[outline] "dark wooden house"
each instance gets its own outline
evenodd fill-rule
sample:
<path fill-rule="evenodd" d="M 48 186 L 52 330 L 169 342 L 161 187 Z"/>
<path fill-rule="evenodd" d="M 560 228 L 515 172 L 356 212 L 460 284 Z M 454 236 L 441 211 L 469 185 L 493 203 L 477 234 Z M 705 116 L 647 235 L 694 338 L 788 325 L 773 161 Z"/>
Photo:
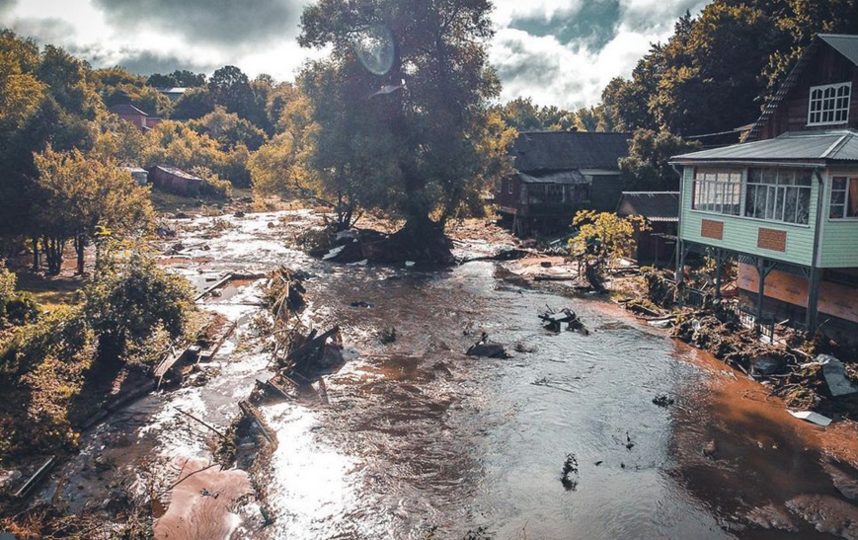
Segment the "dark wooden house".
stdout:
<path fill-rule="evenodd" d="M 639 231 L 635 234 L 636 246 L 636 258 L 640 264 L 651 264 L 655 266 L 671 265 L 675 259 L 680 200 L 679 192 L 623 192 L 616 212 L 620 217 L 639 216 L 646 220 L 649 230 Z"/>
<path fill-rule="evenodd" d="M 146 131 L 154 127 L 161 122 L 161 118 L 147 115 L 149 114 L 130 104 L 118 104 L 109 108 L 109 112 L 117 115 L 122 120 L 132 123 L 142 131 Z"/>
<path fill-rule="evenodd" d="M 496 187 L 494 197 L 497 210 L 510 225 L 515 233 L 520 236 L 558 231 L 569 225 L 576 212 L 583 209 L 592 209 L 600 211 L 614 211 L 623 189 L 617 160 L 628 156 L 630 135 L 621 133 L 557 132 L 522 132 L 511 149 L 516 173 L 501 180 Z"/>
<path fill-rule="evenodd" d="M 184 196 L 194 197 L 199 195 L 202 179 L 175 168 L 160 166 L 155 166 L 149 172 L 149 182 L 155 187 L 161 190 Z"/>

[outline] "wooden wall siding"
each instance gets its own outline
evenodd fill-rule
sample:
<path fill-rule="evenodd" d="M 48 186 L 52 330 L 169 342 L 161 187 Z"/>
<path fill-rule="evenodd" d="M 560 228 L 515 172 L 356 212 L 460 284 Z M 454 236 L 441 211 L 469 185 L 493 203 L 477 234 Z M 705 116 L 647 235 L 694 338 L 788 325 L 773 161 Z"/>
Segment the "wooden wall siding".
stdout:
<path fill-rule="evenodd" d="M 816 57 L 808 66 L 801 78 L 785 98 L 760 132 L 759 140 L 773 138 L 787 131 L 817 130 L 816 129 L 858 128 L 858 68 L 843 56 L 825 44 L 820 44 Z M 848 125 L 807 126 L 808 103 L 810 87 L 845 82 L 852 80 L 852 90 Z"/>
<path fill-rule="evenodd" d="M 821 313 L 858 323 L 858 289 L 823 280 L 820 285 L 818 308 Z M 807 307 L 807 291 L 808 285 L 805 278 L 773 270 L 766 278 L 765 287 L 765 296 L 805 308 Z M 758 276 L 755 267 L 739 263 L 738 285 L 740 289 L 756 294 L 758 290 Z"/>
<path fill-rule="evenodd" d="M 693 166 L 686 166 L 684 172 L 682 191 L 682 211 L 680 229 L 680 235 L 683 240 L 687 240 L 710 246 L 719 247 L 753 255 L 761 255 L 774 260 L 807 266 L 811 265 L 813 254 L 814 232 L 812 225 L 815 223 L 817 210 L 818 183 L 814 182 L 811 193 L 809 222 L 811 226 L 803 226 L 784 223 L 764 221 L 736 216 L 721 215 L 691 210 Z M 787 232 L 786 249 L 782 252 L 759 248 L 757 245 L 760 227 Z M 702 223 L 704 219 L 724 222 L 722 239 L 707 238 L 702 235 Z M 746 173 L 743 173 L 743 182 L 746 182 Z"/>
<path fill-rule="evenodd" d="M 832 220 L 828 218 L 828 210 L 831 194 L 831 177 L 836 176 L 847 176 L 851 177 L 858 176 L 858 168 L 843 171 L 829 170 L 826 174 L 826 187 L 823 208 L 825 209 L 820 255 L 820 266 L 826 268 L 853 268 L 858 267 L 858 220 Z"/>
<path fill-rule="evenodd" d="M 781 252 L 786 252 L 787 236 L 787 232 L 785 231 L 760 227 L 758 230 L 758 234 L 757 247 L 763 249 Z"/>

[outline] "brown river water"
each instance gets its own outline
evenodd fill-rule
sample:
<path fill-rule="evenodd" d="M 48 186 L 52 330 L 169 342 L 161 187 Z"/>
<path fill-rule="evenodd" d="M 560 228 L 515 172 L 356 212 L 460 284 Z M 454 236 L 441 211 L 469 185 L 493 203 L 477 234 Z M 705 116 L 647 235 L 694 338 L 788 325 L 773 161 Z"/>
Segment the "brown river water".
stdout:
<path fill-rule="evenodd" d="M 310 271 L 305 322 L 320 327 L 341 326 L 349 362 L 326 380 L 329 402 L 283 403 L 260 406 L 261 413 L 277 433 L 279 445 L 259 476 L 267 480 L 267 505 L 275 522 L 262 528 L 257 505 L 243 504 L 217 532 L 225 537 L 263 539 L 458 539 L 482 526 L 495 539 L 801 539 L 858 537 L 857 509 L 835 488 L 833 478 L 856 487 L 856 427 L 842 422 L 824 430 L 791 418 L 778 401 L 767 399 L 764 386 L 642 324 L 605 301 L 572 297 L 559 290 L 523 289 L 496 278 L 496 262 L 473 262 L 445 271 L 424 272 L 407 269 L 333 265 L 312 260 L 286 245 L 284 234 L 316 224 L 310 213 L 290 213 L 287 225 L 282 214 L 254 214 L 242 219 L 222 218 L 228 225 L 223 233 L 208 239 L 215 217 L 181 221 L 182 256 L 169 264 L 202 288 L 227 271 L 263 271 L 281 265 Z M 90 488 L 146 464 L 170 478 L 190 459 L 209 460 L 205 429 L 186 421 L 175 409 L 193 413 L 217 427 L 225 427 L 238 412 L 237 402 L 252 391 L 255 379 L 267 379 L 267 353 L 244 344 L 250 320 L 259 310 L 259 282 L 231 288 L 207 306 L 239 322 L 239 332 L 224 346 L 209 367 L 214 370 L 207 384 L 154 393 L 115 415 L 88 437 L 83 454 L 65 469 L 71 479 L 63 490 L 78 506 L 102 504 L 88 496 Z M 573 308 L 593 331 L 590 335 L 546 332 L 535 315 L 546 306 Z M 469 358 L 462 353 L 484 332 L 511 351 L 510 359 Z M 578 461 L 574 490 L 566 490 L 559 477 L 568 454 Z M 92 461 L 100 455 L 113 455 L 113 471 L 93 473 Z M 395 326 L 397 342 L 384 346 L 377 340 L 379 330 Z M 676 401 L 666 409 L 651 402 L 660 393 Z M 351 307 L 352 302 L 367 302 L 373 307 Z"/>

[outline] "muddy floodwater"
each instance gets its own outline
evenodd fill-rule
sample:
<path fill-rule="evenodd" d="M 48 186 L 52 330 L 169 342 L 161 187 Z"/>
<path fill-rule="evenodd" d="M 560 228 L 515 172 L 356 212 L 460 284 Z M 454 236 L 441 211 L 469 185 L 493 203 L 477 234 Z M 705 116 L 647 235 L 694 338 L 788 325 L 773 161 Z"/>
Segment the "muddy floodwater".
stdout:
<path fill-rule="evenodd" d="M 263 528 L 257 505 L 244 503 L 221 529 L 233 538 L 274 539 L 456 539 L 480 528 L 496 539 L 692 539 L 857 538 L 858 522 L 852 502 L 844 495 L 854 478 L 856 432 L 852 424 L 840 423 L 824 430 L 794 419 L 758 384 L 638 321 L 606 301 L 569 296 L 560 291 L 520 288 L 496 277 L 496 262 L 473 262 L 444 271 L 333 265 L 313 260 L 287 245 L 286 236 L 317 223 L 309 213 L 280 213 L 179 221 L 180 256 L 171 255 L 168 264 L 203 289 L 227 271 L 260 272 L 282 265 L 310 272 L 304 322 L 318 328 L 341 325 L 348 363 L 326 380 L 328 401 L 287 402 L 260 406 L 261 413 L 277 435 L 278 447 L 257 477 L 266 479 L 266 505 L 274 522 Z M 175 474 L 189 460 L 210 460 L 206 429 L 187 421 L 176 409 L 191 413 L 220 428 L 238 414 L 237 402 L 250 394 L 256 379 L 268 379 L 268 353 L 246 344 L 252 319 L 260 310 L 260 282 L 241 282 L 207 305 L 239 323 L 239 330 L 209 365 L 206 383 L 155 393 L 114 416 L 88 437 L 82 456 L 69 466 L 68 495 L 80 504 L 102 504 L 86 498 L 89 483 L 97 483 L 85 463 L 111 453 L 115 476 L 146 463 L 157 463 L 165 475 Z M 536 314 L 547 306 L 573 308 L 592 331 L 590 335 L 543 330 Z M 471 358 L 463 353 L 483 332 L 508 348 L 510 359 Z M 566 486 L 560 481 L 563 464 L 571 454 L 578 466 Z M 377 335 L 386 328 L 396 328 L 396 342 L 382 346 Z M 465 243 L 462 249 L 490 251 L 492 246 Z M 674 402 L 666 408 L 652 403 L 659 394 Z"/>

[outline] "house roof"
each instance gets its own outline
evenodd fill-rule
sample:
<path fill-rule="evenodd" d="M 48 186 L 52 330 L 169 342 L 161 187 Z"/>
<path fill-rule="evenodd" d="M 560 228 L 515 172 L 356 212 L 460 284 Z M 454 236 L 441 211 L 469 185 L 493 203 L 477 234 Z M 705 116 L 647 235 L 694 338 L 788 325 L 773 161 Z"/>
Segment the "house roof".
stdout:
<path fill-rule="evenodd" d="M 567 185 L 584 184 L 588 182 L 582 173 L 576 170 L 569 170 L 535 175 L 531 175 L 524 173 L 518 173 L 521 182 L 527 184 L 556 184 Z"/>
<path fill-rule="evenodd" d="M 195 180 L 202 181 L 202 179 L 200 178 L 185 172 L 177 168 L 170 167 L 159 165 L 156 168 L 176 177 L 181 178 L 188 180 Z"/>
<path fill-rule="evenodd" d="M 123 115 L 136 115 L 149 116 L 145 112 L 134 106 L 130 104 L 119 104 L 110 107 L 109 110 L 111 113 Z"/>
<path fill-rule="evenodd" d="M 819 34 L 805 50 L 776 93 L 769 101 L 760 117 L 743 139 L 749 141 L 755 140 L 762 128 L 777 109 L 779 105 L 795 85 L 806 68 L 811 62 L 821 43 L 828 45 L 850 60 L 853 64 L 858 65 L 858 35 L 834 34 Z"/>
<path fill-rule="evenodd" d="M 738 144 L 726 147 L 695 152 L 673 157 L 671 161 L 677 163 L 708 161 L 734 162 L 739 161 L 792 161 L 797 160 L 802 161 L 833 162 L 840 161 L 851 162 L 858 161 L 858 130 L 833 130 L 826 131 L 787 132 L 773 139 Z"/>
<path fill-rule="evenodd" d="M 632 215 L 641 216 L 652 222 L 679 222 L 679 192 L 623 192 L 618 207 L 617 214 L 627 216 Z"/>
<path fill-rule="evenodd" d="M 161 93 L 168 94 L 179 94 L 184 93 L 189 89 L 186 87 L 171 87 L 169 88 L 161 88 L 157 90 Z"/>
<path fill-rule="evenodd" d="M 518 171 L 528 173 L 543 171 L 555 171 L 585 169 L 601 169 L 618 170 L 618 159 L 628 156 L 630 134 L 622 133 L 607 133 L 573 132 L 524 132 L 520 133 L 511 150 L 511 154 L 515 159 L 515 166 Z"/>
<path fill-rule="evenodd" d="M 839 52 L 854 64 L 858 66 L 858 35 L 836 34 L 820 34 L 818 37 Z"/>

